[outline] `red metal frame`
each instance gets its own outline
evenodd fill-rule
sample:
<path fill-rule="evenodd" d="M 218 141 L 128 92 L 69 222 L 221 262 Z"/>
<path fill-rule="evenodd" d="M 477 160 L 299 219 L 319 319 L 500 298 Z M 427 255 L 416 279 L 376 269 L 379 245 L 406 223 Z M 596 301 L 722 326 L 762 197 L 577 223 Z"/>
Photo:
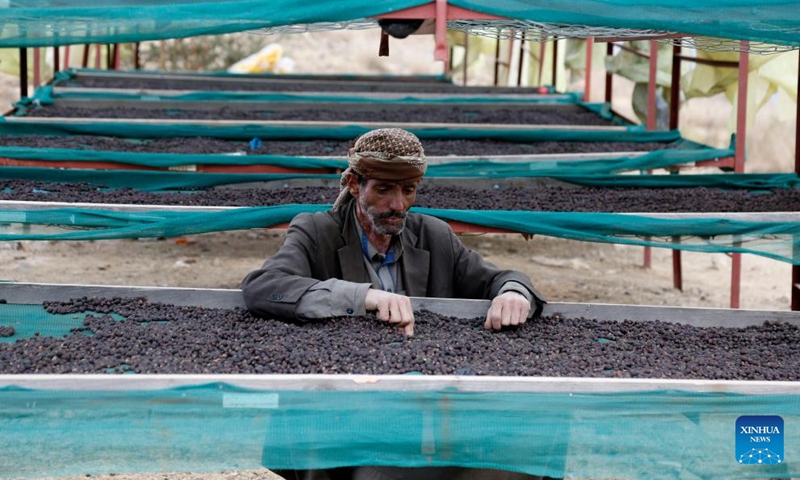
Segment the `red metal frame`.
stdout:
<path fill-rule="evenodd" d="M 650 50 L 649 55 L 647 55 L 649 63 L 648 74 L 647 108 L 646 117 L 646 129 L 652 131 L 656 131 L 656 97 L 658 46 L 656 41 L 649 41 Z M 652 248 L 647 245 L 644 249 L 643 267 L 646 269 L 652 268 Z M 674 270 L 677 263 L 678 268 L 678 272 L 673 271 L 673 283 L 675 285 L 677 279 L 682 277 L 680 270 L 680 260 L 676 262 L 675 255 L 678 250 L 673 250 L 673 270 Z M 647 174 L 651 173 L 648 169 Z M 677 288 L 681 289 L 682 285 Z"/>
<path fill-rule="evenodd" d="M 53 47 L 54 55 L 54 59 L 53 63 L 54 69 L 54 74 L 58 72 L 60 68 L 60 48 L 59 46 L 55 46 Z"/>
<path fill-rule="evenodd" d="M 554 89 L 557 89 L 557 85 L 558 57 L 558 37 L 553 37 L 552 60 L 552 85 Z"/>
<path fill-rule="evenodd" d="M 33 82 L 34 90 L 40 86 L 41 82 L 41 52 L 39 47 L 35 47 L 33 51 Z"/>
<path fill-rule="evenodd" d="M 468 69 L 469 47 L 469 35 L 465 35 L 464 40 L 464 52 L 463 75 L 463 83 L 465 86 L 468 85 Z"/>
<path fill-rule="evenodd" d="M 526 55 L 525 43 L 526 41 L 526 36 L 525 32 L 522 32 L 520 41 L 519 50 L 518 60 L 517 83 L 518 87 L 522 86 L 523 67 Z"/>
<path fill-rule="evenodd" d="M 113 70 L 119 70 L 121 59 L 121 44 L 116 43 L 118 44 L 114 44 L 113 53 Z"/>
<path fill-rule="evenodd" d="M 746 123 L 748 88 L 749 72 L 749 55 L 747 51 L 750 42 L 742 41 L 738 69 L 737 112 L 736 135 L 735 146 L 734 169 L 734 173 L 743 173 L 746 149 Z M 731 289 L 730 308 L 740 308 L 741 280 L 741 253 L 732 253 L 731 278 Z"/>
<path fill-rule="evenodd" d="M 20 67 L 19 71 L 20 75 L 20 98 L 24 98 L 28 96 L 28 73 L 27 48 L 23 47 L 19 49 L 19 59 Z"/>
<path fill-rule="evenodd" d="M 473 11 L 448 4 L 446 0 L 437 0 L 427 4 L 377 16 L 376 18 L 393 19 L 425 19 L 432 18 L 436 20 L 435 27 L 435 38 L 434 59 L 448 64 L 449 51 L 447 39 L 447 20 L 469 19 L 478 20 L 496 20 L 505 18 Z"/>
<path fill-rule="evenodd" d="M 672 83 L 677 84 L 681 59 L 716 66 L 734 66 L 738 67 L 737 116 L 735 151 L 734 157 L 728 157 L 712 160 L 697 162 L 696 166 L 732 167 L 735 173 L 743 173 L 746 151 L 746 119 L 748 88 L 749 62 L 748 48 L 750 42 L 740 41 L 740 59 L 735 65 L 730 62 L 723 62 L 697 59 L 680 55 L 680 47 L 676 46 L 673 50 Z M 656 85 L 658 45 L 655 40 L 650 40 L 650 55 L 637 52 L 623 46 L 619 46 L 640 56 L 649 58 L 648 95 L 648 104 L 646 126 L 647 130 L 654 130 L 656 126 Z M 730 307 L 740 308 L 741 278 L 741 253 L 732 253 Z M 676 289 L 682 290 L 681 250 L 673 250 L 673 284 Z M 673 88 L 670 104 L 670 128 L 676 130 L 679 126 L 678 90 Z M 800 309 L 800 267 L 793 274 L 793 309 Z M 612 74 L 606 73 L 606 101 L 611 103 L 611 88 Z M 651 254 L 650 247 L 645 247 L 643 264 L 644 268 L 651 268 Z M 800 175 L 800 153 L 796 153 L 796 170 Z M 590 68 L 588 57 L 591 48 L 587 41 L 587 72 Z M 800 73 L 798 73 L 798 88 L 800 88 Z M 797 136 L 800 143 L 800 124 Z M 607 53 L 611 53 L 612 47 L 608 46 Z M 800 118 L 800 107 L 798 107 L 798 118 Z"/>
<path fill-rule="evenodd" d="M 585 71 L 584 102 L 591 102 L 591 92 L 592 70 L 592 63 L 594 38 L 586 38 L 586 48 Z"/>

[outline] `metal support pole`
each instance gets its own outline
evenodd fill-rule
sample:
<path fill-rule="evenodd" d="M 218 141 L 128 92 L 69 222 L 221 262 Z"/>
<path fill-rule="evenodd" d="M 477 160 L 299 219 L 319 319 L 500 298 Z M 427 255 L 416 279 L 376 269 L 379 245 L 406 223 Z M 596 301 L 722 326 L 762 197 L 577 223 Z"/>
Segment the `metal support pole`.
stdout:
<path fill-rule="evenodd" d="M 648 98 L 647 107 L 646 127 L 648 131 L 654 131 L 656 128 L 656 110 L 655 106 L 656 102 L 657 65 L 658 56 L 657 53 L 657 42 L 650 41 L 648 87 L 647 94 Z M 643 264 L 644 268 L 649 269 L 652 267 L 652 248 L 647 245 L 644 249 L 644 255 Z"/>
<path fill-rule="evenodd" d="M 118 70 L 120 66 L 121 54 L 120 49 L 121 51 L 121 44 L 117 43 L 115 45 L 114 43 L 113 56 L 113 68 L 114 70 Z"/>
<path fill-rule="evenodd" d="M 746 134 L 747 104 L 749 72 L 749 42 L 743 40 L 740 44 L 741 48 L 739 62 L 738 79 L 737 104 L 737 117 L 734 168 L 734 173 L 744 173 L 744 168 L 746 141 Z M 741 253 L 732 253 L 731 289 L 730 308 L 740 308 L 741 279 Z"/>
<path fill-rule="evenodd" d="M 88 67 L 90 52 L 90 46 L 91 45 L 88 44 L 84 45 L 84 49 L 82 59 L 82 68 L 86 68 Z"/>
<path fill-rule="evenodd" d="M 607 71 L 606 70 L 605 79 L 605 102 L 611 105 L 612 100 L 613 78 L 613 74 Z M 611 57 L 613 54 L 613 49 L 614 45 L 613 42 L 608 42 L 606 46 L 606 53 L 607 57 Z"/>
<path fill-rule="evenodd" d="M 19 63 L 20 67 L 19 71 L 20 85 L 20 97 L 24 98 L 28 96 L 28 71 L 27 48 L 19 48 L 20 56 Z"/>
<path fill-rule="evenodd" d="M 591 100 L 592 59 L 593 53 L 593 46 L 594 40 L 590 37 L 586 39 L 586 44 L 585 53 L 586 57 L 585 62 L 585 73 L 584 100 L 586 102 L 590 102 Z"/>
<path fill-rule="evenodd" d="M 648 86 L 647 95 L 648 96 L 647 109 L 646 126 L 647 130 L 652 131 L 656 130 L 656 102 L 657 80 L 658 44 L 656 41 L 650 41 L 649 66 Z"/>
<path fill-rule="evenodd" d="M 463 85 L 467 87 L 468 81 L 468 69 L 469 47 L 469 34 L 465 33 L 464 44 L 464 48 L 463 81 Z"/>
<path fill-rule="evenodd" d="M 62 69 L 64 70 L 68 70 L 69 69 L 70 57 L 70 46 L 68 45 L 64 47 L 64 54 L 63 65 Z"/>
<path fill-rule="evenodd" d="M 514 51 L 515 39 L 516 35 L 515 31 L 511 28 L 510 35 L 508 45 L 508 60 L 506 66 L 506 80 L 505 84 L 508 86 L 511 86 L 512 76 L 512 62 Z"/>
<path fill-rule="evenodd" d="M 681 60 L 680 56 L 681 52 L 681 45 L 674 45 L 672 55 L 671 78 L 670 105 L 669 130 L 675 130 L 679 128 L 679 111 L 680 93 L 681 89 L 680 84 L 681 64 Z"/>
<path fill-rule="evenodd" d="M 496 41 L 495 55 L 494 70 L 494 85 L 498 87 L 499 77 L 500 53 L 501 41 L 498 33 Z"/>
<path fill-rule="evenodd" d="M 33 82 L 34 90 L 40 86 L 41 82 L 41 50 L 39 47 L 35 47 L 33 53 Z"/>
<path fill-rule="evenodd" d="M 677 130 L 679 127 L 679 120 L 680 82 L 680 75 L 681 61 L 680 57 L 681 49 L 681 45 L 674 45 L 672 55 L 670 105 L 669 130 Z M 673 268 L 673 285 L 675 289 L 682 291 L 682 252 L 679 250 L 673 250 L 672 254 Z"/>
<path fill-rule="evenodd" d="M 97 44 L 96 46 L 95 61 L 95 67 L 96 69 L 100 69 L 102 65 L 102 44 Z"/>
<path fill-rule="evenodd" d="M 731 289 L 730 308 L 735 309 L 740 308 L 740 291 L 741 269 L 741 254 L 735 252 L 731 254 L 732 263 L 731 284 Z"/>
<path fill-rule="evenodd" d="M 434 59 L 441 61 L 448 62 L 447 29 L 447 13 L 448 9 L 447 0 L 435 0 L 435 30 L 434 34 L 435 38 Z M 449 66 L 446 66 L 446 70 L 449 71 Z"/>
<path fill-rule="evenodd" d="M 800 310 L 800 266 L 792 265 L 791 304 L 791 309 L 795 311 Z M 796 107 L 795 158 L 795 173 L 800 176 L 800 98 L 796 103 Z M 797 92 L 800 92 L 800 62 L 798 62 L 799 67 L 797 74 Z M 793 254 L 800 253 L 798 248 L 793 248 Z M 796 242 L 799 240 L 794 238 L 792 239 Z"/>
<path fill-rule="evenodd" d="M 553 37 L 553 45 L 552 52 L 553 50 L 552 63 L 552 85 L 554 89 L 557 89 L 557 83 L 558 75 L 557 77 L 558 69 L 558 37 Z"/>
<path fill-rule="evenodd" d="M 134 45 L 134 68 L 135 70 L 139 70 L 141 66 L 140 59 L 140 44 L 141 43 L 137 42 Z"/>
<path fill-rule="evenodd" d="M 749 47 L 749 42 L 743 41 L 740 43 L 741 49 L 739 60 L 737 102 L 737 110 L 736 133 L 734 165 L 734 172 L 743 174 L 746 151 L 747 111 L 748 83 L 749 79 L 749 54 L 746 52 Z"/>
<path fill-rule="evenodd" d="M 58 72 L 60 67 L 60 47 L 58 46 L 54 46 L 54 59 L 53 63 L 54 73 Z"/>
<path fill-rule="evenodd" d="M 523 67 L 525 56 L 525 49 L 526 35 L 524 31 L 521 34 L 521 38 L 519 50 L 518 72 L 517 79 L 517 86 L 521 86 Z"/>
<path fill-rule="evenodd" d="M 678 290 L 682 291 L 682 274 L 681 255 L 681 251 L 677 249 L 673 249 L 672 252 L 673 274 L 673 287 Z M 680 243 L 680 236 L 673 237 L 673 243 Z"/>
<path fill-rule="evenodd" d="M 539 58 L 539 69 L 538 74 L 537 87 L 543 85 L 543 79 L 544 61 L 546 53 L 546 44 L 544 41 L 540 41 Z"/>
<path fill-rule="evenodd" d="M 452 80 L 451 75 L 452 55 L 452 48 L 449 48 L 448 59 L 443 62 L 444 64 L 444 74 L 448 79 Z"/>

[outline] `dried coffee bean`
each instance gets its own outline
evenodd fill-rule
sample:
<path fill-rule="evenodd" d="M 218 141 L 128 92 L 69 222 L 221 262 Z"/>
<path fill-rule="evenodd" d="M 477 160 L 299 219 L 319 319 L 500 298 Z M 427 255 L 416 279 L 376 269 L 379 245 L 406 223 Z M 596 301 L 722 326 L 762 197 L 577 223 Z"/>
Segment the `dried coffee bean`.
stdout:
<path fill-rule="evenodd" d="M 560 125 L 613 126 L 613 122 L 588 110 L 578 109 L 544 109 L 533 106 L 524 109 L 495 107 L 441 105 L 425 107 L 421 113 L 419 104 L 391 108 L 379 106 L 371 108 L 331 108 L 321 107 L 310 109 L 275 109 L 266 104 L 260 109 L 247 109 L 222 107 L 211 110 L 167 109 L 125 106 L 90 108 L 54 104 L 28 109 L 27 117 L 90 118 L 115 118 L 120 119 L 133 118 L 183 120 L 191 119 L 200 120 L 306 121 L 357 122 L 415 122 L 472 124 L 476 123 L 497 124 Z"/>
<path fill-rule="evenodd" d="M 566 188 L 557 186 L 533 188 L 513 188 L 493 190 L 477 190 L 461 187 L 424 186 L 424 182 L 418 191 L 415 206 L 446 209 L 460 209 L 467 205 L 473 210 L 513 210 L 518 211 L 651 213 L 660 212 L 787 212 L 800 211 L 800 188 L 775 189 L 771 191 L 754 193 L 744 190 L 727 190 L 701 187 L 660 189 L 605 187 Z M 177 192 L 148 192 L 131 189 L 106 189 L 101 186 L 82 183 L 74 184 L 11 180 L 0 180 L 0 200 L 81 202 L 123 204 L 203 206 L 268 206 L 290 204 L 326 204 L 334 202 L 339 192 L 339 188 L 305 187 L 280 189 L 250 188 L 235 189 L 217 188 Z"/>
<path fill-rule="evenodd" d="M 482 329 L 484 318 L 463 319 L 443 316 L 424 311 L 416 312 L 415 336 L 406 338 L 401 331 L 376 320 L 373 316 L 335 318 L 306 323 L 298 323 L 259 318 L 242 309 L 219 309 L 152 303 L 140 298 L 80 298 L 65 302 L 46 302 L 47 311 L 74 314 L 87 311 L 99 313 L 85 316 L 84 326 L 61 338 L 39 336 L 0 345 L 0 373 L 282 373 L 286 374 L 325 373 L 394 374 L 416 372 L 432 375 L 565 376 L 574 377 L 772 380 L 797 381 L 800 377 L 800 327 L 786 323 L 770 322 L 744 328 L 698 327 L 668 322 L 600 321 L 591 319 L 544 317 L 515 328 L 495 332 Z M 109 312 L 124 314 L 125 320 L 114 319 Z"/>

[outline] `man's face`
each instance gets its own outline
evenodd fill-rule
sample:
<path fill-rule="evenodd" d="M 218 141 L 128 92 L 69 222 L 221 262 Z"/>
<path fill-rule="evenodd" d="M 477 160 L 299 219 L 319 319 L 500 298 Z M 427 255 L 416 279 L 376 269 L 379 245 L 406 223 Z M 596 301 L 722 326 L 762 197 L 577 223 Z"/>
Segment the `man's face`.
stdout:
<path fill-rule="evenodd" d="M 351 184 L 351 191 L 357 198 L 358 207 L 362 217 L 371 225 L 374 233 L 381 235 L 397 235 L 404 229 L 407 212 L 415 202 L 417 189 L 420 180 L 394 181 L 375 179 L 367 179 L 365 183 L 354 182 L 357 188 L 355 193 Z"/>

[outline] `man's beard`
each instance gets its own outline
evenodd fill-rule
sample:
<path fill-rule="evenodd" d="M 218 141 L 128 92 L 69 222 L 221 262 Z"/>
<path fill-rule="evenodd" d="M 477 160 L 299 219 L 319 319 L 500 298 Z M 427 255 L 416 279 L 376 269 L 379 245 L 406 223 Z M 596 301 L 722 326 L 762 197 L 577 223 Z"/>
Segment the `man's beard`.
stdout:
<path fill-rule="evenodd" d="M 393 211 L 381 213 L 373 213 L 370 208 L 363 204 L 362 205 L 362 210 L 373 228 L 374 233 L 381 235 L 398 235 L 404 230 L 407 216 L 407 212 L 397 211 Z M 390 218 L 399 218 L 402 220 L 397 223 L 391 223 L 383 222 L 383 220 Z"/>

